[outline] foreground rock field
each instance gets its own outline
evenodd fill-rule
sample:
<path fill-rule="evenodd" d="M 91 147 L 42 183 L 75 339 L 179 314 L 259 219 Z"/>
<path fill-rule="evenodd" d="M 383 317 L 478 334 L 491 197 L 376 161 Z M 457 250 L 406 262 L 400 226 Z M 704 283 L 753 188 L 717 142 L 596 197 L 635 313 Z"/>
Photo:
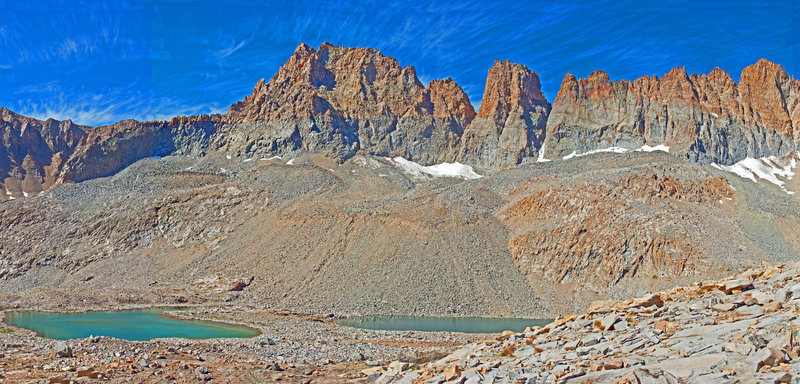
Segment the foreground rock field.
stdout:
<path fill-rule="evenodd" d="M 726 280 L 700 283 L 623 301 L 596 301 L 583 315 L 563 317 L 542 328 L 537 327 L 518 334 L 507 332 L 492 339 L 468 345 L 445 357 L 416 370 L 398 371 L 405 366 L 396 365 L 368 371 L 380 383 L 655 383 L 791 383 L 800 373 L 800 346 L 797 335 L 800 324 L 800 264 L 752 269 Z"/>
<path fill-rule="evenodd" d="M 465 343 L 489 337 L 485 335 L 454 334 L 439 332 L 404 332 L 363 330 L 335 325 L 328 317 L 284 312 L 258 311 L 246 308 L 204 307 L 172 312 L 177 316 L 238 323 L 259 329 L 263 333 L 255 338 L 198 340 L 182 339 L 158 339 L 151 341 L 128 341 L 105 337 L 93 337 L 62 342 L 39 337 L 34 332 L 2 323 L 0 327 L 0 383 L 132 382 L 137 383 L 175 383 L 198 382 L 231 383 L 338 383 L 360 378 L 365 368 L 399 359 L 418 363 L 439 358 Z"/>
<path fill-rule="evenodd" d="M 595 301 L 584 314 L 562 317 L 543 327 L 528 328 L 524 333 L 505 332 L 493 335 L 358 330 L 333 324 L 328 316 L 258 310 L 246 307 L 197 307 L 175 313 L 180 316 L 241 323 L 261 329 L 263 335 L 249 339 L 224 339 L 210 340 L 162 339 L 144 342 L 131 342 L 103 337 L 57 342 L 36 336 L 33 332 L 5 325 L 0 332 L 0 374 L 5 382 L 242 382 L 332 383 L 347 382 L 370 383 L 607 383 L 791 383 L 800 373 L 800 348 L 797 332 L 800 327 L 800 263 L 752 269 L 727 279 L 703 282 L 622 301 Z"/>

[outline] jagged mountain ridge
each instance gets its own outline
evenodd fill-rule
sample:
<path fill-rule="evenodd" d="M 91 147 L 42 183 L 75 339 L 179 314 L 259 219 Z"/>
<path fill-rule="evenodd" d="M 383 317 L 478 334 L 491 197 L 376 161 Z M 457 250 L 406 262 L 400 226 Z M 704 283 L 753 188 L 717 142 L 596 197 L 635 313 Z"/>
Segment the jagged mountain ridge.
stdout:
<path fill-rule="evenodd" d="M 800 80 L 789 77 L 780 65 L 762 59 L 743 70 L 738 86 L 725 71 L 716 68 L 707 75 L 697 74 L 688 75 L 683 67 L 676 67 L 661 78 L 645 76 L 632 81 L 622 80 L 612 82 L 604 71 L 595 71 L 586 79 L 577 79 L 571 74 L 565 76 L 548 121 L 545 149 L 545 155 L 556 158 L 575 152 L 579 153 L 615 146 L 630 148 L 645 145 L 666 144 L 678 155 L 694 162 L 731 164 L 748 157 L 782 156 L 797 150 L 797 131 L 800 124 Z"/>
<path fill-rule="evenodd" d="M 718 68 L 707 75 L 687 75 L 684 68 L 675 68 L 662 78 L 645 76 L 634 81 L 611 81 L 606 73 L 598 70 L 582 80 L 568 73 L 552 106 L 542 95 L 538 75 L 523 65 L 497 61 L 489 70 L 480 111 L 475 112 L 465 92 L 451 79 L 435 80 L 424 86 L 419 80 L 413 67 L 403 67 L 376 49 L 339 47 L 324 42 L 317 50 L 302 43 L 269 82 L 259 81 L 251 95 L 232 105 L 226 115 L 206 115 L 175 118 L 169 121 L 140 122 L 128 120 L 104 127 L 87 127 L 53 120 L 39 121 L 2 109 L 3 142 L 0 148 L 0 182 L 6 191 L 0 199 L 25 197 L 59 183 L 76 182 L 110 175 L 142 158 L 175 154 L 201 156 L 211 151 L 223 151 L 236 157 L 283 156 L 317 153 L 343 161 L 360 152 L 382 156 L 401 156 L 423 164 L 458 161 L 486 170 L 535 161 L 539 158 L 558 159 L 569 154 L 615 146 L 637 148 L 643 145 L 667 144 L 675 154 L 695 162 L 731 164 L 746 157 L 781 156 L 797 151 L 797 128 L 800 123 L 800 81 L 789 76 L 781 66 L 763 59 L 743 70 L 739 85 Z"/>

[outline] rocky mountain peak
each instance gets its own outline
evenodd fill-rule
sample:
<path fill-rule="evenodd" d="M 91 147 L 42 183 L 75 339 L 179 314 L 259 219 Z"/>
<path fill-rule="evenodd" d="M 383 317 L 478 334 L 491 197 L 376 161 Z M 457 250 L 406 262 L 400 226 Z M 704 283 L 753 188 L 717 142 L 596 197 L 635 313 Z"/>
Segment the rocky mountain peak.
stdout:
<path fill-rule="evenodd" d="M 794 129 L 790 116 L 790 112 L 787 108 L 787 101 L 793 102 L 795 100 L 787 100 L 786 96 L 793 96 L 792 83 L 790 78 L 782 66 L 762 58 L 758 62 L 743 69 L 738 88 L 748 115 L 766 128 L 773 129 L 786 135 L 794 136 Z"/>
<path fill-rule="evenodd" d="M 521 64 L 507 62 L 495 61 L 494 65 L 489 69 L 483 99 L 477 116 L 484 117 L 493 117 L 503 120 L 515 107 L 526 111 L 539 104 L 548 104 L 542 92 L 538 74 Z"/>
<path fill-rule="evenodd" d="M 229 116 L 232 121 L 273 120 L 304 117 L 322 114 L 340 115 L 344 117 L 356 117 L 379 116 L 388 112 L 400 116 L 412 108 L 412 103 L 424 88 L 419 80 L 413 67 L 401 67 L 396 59 L 384 56 L 380 51 L 369 48 L 353 48 L 336 46 L 326 42 L 316 50 L 306 44 L 300 44 L 289 59 L 272 78 L 268 83 L 259 82 L 250 96 L 230 107 Z"/>
<path fill-rule="evenodd" d="M 535 159 L 544 137 L 544 130 L 550 106 L 542 93 L 538 75 L 523 65 L 509 62 L 496 61 L 488 72 L 486 85 L 479 113 L 465 131 L 459 156 L 460 161 L 486 168 L 493 168 L 520 163 L 527 159 Z"/>
<path fill-rule="evenodd" d="M 458 117 L 466 119 L 467 123 L 471 122 L 475 118 L 476 113 L 467 95 L 459 85 L 449 77 L 442 80 L 440 79 L 432 80 L 427 87 L 425 93 L 429 98 L 430 112 L 434 118 Z"/>
<path fill-rule="evenodd" d="M 590 73 L 586 79 L 581 79 L 577 80 L 577 90 L 578 94 L 583 95 L 588 98 L 608 98 L 614 93 L 613 84 L 607 72 L 601 70 L 597 70 Z M 565 85 L 570 86 L 570 83 Z"/>

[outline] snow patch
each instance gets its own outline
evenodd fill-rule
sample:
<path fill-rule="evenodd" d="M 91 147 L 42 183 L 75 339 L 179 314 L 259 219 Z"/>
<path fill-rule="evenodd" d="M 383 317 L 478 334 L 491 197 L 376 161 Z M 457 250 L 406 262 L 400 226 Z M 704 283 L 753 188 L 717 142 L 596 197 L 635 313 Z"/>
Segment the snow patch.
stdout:
<path fill-rule="evenodd" d="M 785 190 L 785 180 L 789 180 L 795 175 L 793 170 L 797 165 L 797 161 L 800 156 L 800 152 L 796 152 L 790 156 L 782 159 L 775 156 L 757 158 L 747 158 L 729 166 L 712 163 L 711 166 L 715 168 L 733 173 L 741 177 L 752 181 L 758 184 L 758 179 L 762 179 L 776 185 L 788 194 L 794 194 L 794 192 Z"/>
<path fill-rule="evenodd" d="M 260 161 L 266 161 L 282 159 L 282 157 L 280 156 L 273 156 L 269 158 L 260 158 Z"/>
<path fill-rule="evenodd" d="M 655 146 L 650 146 L 645 144 L 639 149 L 636 151 L 645 152 L 649 152 L 660 151 L 664 152 L 669 153 L 669 146 L 667 146 L 663 144 L 659 144 Z"/>
<path fill-rule="evenodd" d="M 227 160 L 228 159 L 231 159 L 233 157 L 230 155 L 226 155 Z"/>
<path fill-rule="evenodd" d="M 294 160 L 295 160 L 294 158 L 289 160 L 286 163 L 286 165 L 294 165 Z"/>
<path fill-rule="evenodd" d="M 547 162 L 552 161 L 544 157 L 545 148 L 543 144 L 542 147 L 540 149 L 536 162 Z"/>
<path fill-rule="evenodd" d="M 715 113 L 711 112 L 710 114 L 715 118 L 719 118 L 719 115 Z"/>
<path fill-rule="evenodd" d="M 564 160 L 568 160 L 578 155 L 576 151 L 574 151 L 568 155 L 564 156 L 563 159 Z"/>
<path fill-rule="evenodd" d="M 29 194 L 28 193 L 23 191 L 22 194 L 23 192 L 23 197 L 29 197 Z"/>
<path fill-rule="evenodd" d="M 415 162 L 407 160 L 402 157 L 396 157 L 392 159 L 386 157 L 386 159 L 405 172 L 415 178 L 419 179 L 423 179 L 429 176 L 436 177 L 455 177 L 465 179 L 477 179 L 483 177 L 477 174 L 471 166 L 459 163 L 443 163 L 430 166 L 423 166 Z"/>
<path fill-rule="evenodd" d="M 244 159 L 243 162 L 249 162 L 253 160 L 252 158 L 246 158 L 248 159 Z"/>
<path fill-rule="evenodd" d="M 659 144 L 654 146 L 650 146 L 646 144 L 641 147 L 642 148 L 632 150 L 627 148 L 619 147 L 615 146 L 602 149 L 593 150 L 580 154 L 575 151 L 563 157 L 563 160 L 568 160 L 575 157 L 580 157 L 600 153 L 626 153 L 631 151 L 642 152 L 648 152 L 661 151 L 669 153 L 669 146 L 663 144 Z"/>

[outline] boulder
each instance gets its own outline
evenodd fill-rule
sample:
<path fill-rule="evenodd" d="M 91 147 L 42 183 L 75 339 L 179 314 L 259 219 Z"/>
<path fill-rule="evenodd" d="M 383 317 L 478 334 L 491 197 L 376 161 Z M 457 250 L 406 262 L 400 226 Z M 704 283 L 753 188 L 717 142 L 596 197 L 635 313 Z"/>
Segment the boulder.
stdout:
<path fill-rule="evenodd" d="M 754 352 L 756 348 L 752 344 L 746 343 L 729 342 L 724 345 L 724 351 L 729 352 L 737 353 L 741 355 L 748 356 Z"/>
<path fill-rule="evenodd" d="M 621 321 L 620 317 L 615 314 L 611 314 L 600 319 L 594 321 L 594 326 L 600 330 L 605 331 L 609 331 L 614 329 L 615 324 Z"/>
<path fill-rule="evenodd" d="M 774 298 L 775 301 L 780 302 L 786 302 L 789 297 L 791 297 L 791 292 L 783 288 L 781 288 L 776 291 Z"/>
<path fill-rule="evenodd" d="M 71 348 L 67 343 L 63 341 L 58 341 L 53 348 L 53 355 L 57 357 L 71 357 L 73 356 L 73 352 Z"/>
<path fill-rule="evenodd" d="M 586 313 L 590 315 L 597 314 L 606 313 L 614 311 L 614 308 L 618 301 L 610 300 L 600 300 L 598 301 L 593 301 L 590 305 L 586 312 Z"/>
<path fill-rule="evenodd" d="M 622 360 L 618 358 L 612 357 L 603 360 L 603 368 L 607 370 L 618 369 L 624 368 L 624 364 Z"/>
<path fill-rule="evenodd" d="M 774 301 L 774 295 L 771 295 L 765 292 L 760 291 L 756 291 L 751 293 L 749 297 L 755 301 L 755 303 L 762 306 L 770 303 Z"/>
<path fill-rule="evenodd" d="M 366 357 L 360 352 L 353 352 L 350 356 L 350 360 L 353 361 L 362 361 L 366 360 Z"/>
<path fill-rule="evenodd" d="M 793 285 L 789 288 L 789 290 L 790 296 L 795 299 L 800 298 L 800 283 L 798 283 Z"/>
<path fill-rule="evenodd" d="M 752 283 L 749 279 L 735 279 L 726 281 L 721 284 L 721 289 L 727 294 L 731 294 L 735 291 L 742 292 L 753 288 Z"/>
<path fill-rule="evenodd" d="M 781 351 L 775 348 L 767 347 L 760 351 L 758 356 L 758 360 L 757 369 L 760 369 L 764 366 L 775 366 L 779 364 L 784 363 L 787 361 L 785 354 Z"/>
<path fill-rule="evenodd" d="M 674 333 L 676 330 L 676 326 L 672 323 L 668 321 L 662 320 L 661 320 L 654 325 L 654 327 L 664 333 Z"/>
<path fill-rule="evenodd" d="M 461 367 L 457 365 L 452 365 L 446 369 L 444 373 L 444 377 L 445 381 L 451 381 L 456 379 L 461 376 L 461 371 L 462 373 Z"/>
<path fill-rule="evenodd" d="M 736 304 L 732 303 L 725 303 L 721 304 L 717 304 L 711 307 L 711 309 L 717 312 L 722 312 L 720 313 L 728 312 L 736 308 L 737 306 Z"/>
<path fill-rule="evenodd" d="M 641 307 L 645 307 L 656 306 L 661 307 L 665 304 L 660 294 L 654 293 L 645 296 L 634 299 L 632 303 L 629 308 Z"/>
<path fill-rule="evenodd" d="M 410 368 L 410 364 L 406 362 L 394 361 L 389 364 L 389 368 L 390 368 L 398 372 L 403 372 L 409 369 Z"/>
<path fill-rule="evenodd" d="M 554 321 L 544 327 L 551 330 L 568 323 L 573 321 L 577 319 L 577 316 L 573 315 L 571 315 L 558 319 L 554 320 Z"/>
<path fill-rule="evenodd" d="M 89 378 L 96 379 L 100 377 L 100 372 L 97 371 L 91 368 L 85 368 L 83 369 L 78 369 L 76 372 L 77 377 L 85 377 Z"/>
<path fill-rule="evenodd" d="M 581 345 L 585 347 L 587 347 L 592 346 L 597 344 L 602 340 L 602 336 L 598 333 L 596 333 L 588 335 L 581 339 Z"/>
<path fill-rule="evenodd" d="M 227 290 L 232 292 L 241 291 L 249 285 L 246 282 L 239 280 L 234 280 L 229 286 Z"/>
<path fill-rule="evenodd" d="M 768 348 L 772 348 L 778 350 L 788 350 L 790 347 L 791 339 L 791 335 L 788 331 L 787 333 L 776 337 L 769 341 L 767 345 Z"/>
<path fill-rule="evenodd" d="M 763 306 L 763 309 L 762 307 L 764 313 L 770 313 L 775 312 L 782 308 L 782 302 L 778 301 L 774 301 L 770 303 Z"/>

